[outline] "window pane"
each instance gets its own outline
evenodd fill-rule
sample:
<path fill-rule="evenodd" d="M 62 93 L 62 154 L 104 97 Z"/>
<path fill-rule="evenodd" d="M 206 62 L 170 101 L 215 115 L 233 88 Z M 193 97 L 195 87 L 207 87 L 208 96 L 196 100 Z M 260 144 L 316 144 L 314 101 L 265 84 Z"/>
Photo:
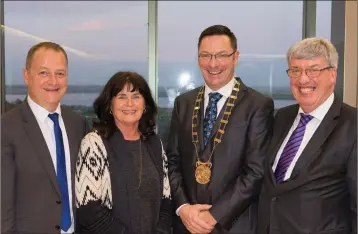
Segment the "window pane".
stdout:
<path fill-rule="evenodd" d="M 316 9 L 316 36 L 319 37 L 323 37 L 329 40 L 331 39 L 331 13 L 332 1 L 317 1 Z"/>
<path fill-rule="evenodd" d="M 187 2 L 159 1 L 158 17 L 159 25 L 158 31 L 159 61 L 159 100 L 160 112 L 159 131 L 165 141 L 169 130 L 171 110 L 176 96 L 203 84 L 203 79 L 197 64 L 197 41 L 200 34 L 207 27 L 216 24 L 222 24 L 228 26 L 235 34 L 238 40 L 238 48 L 240 52 L 239 63 L 236 70 L 236 75 L 240 77 L 245 84 L 265 94 L 274 98 L 276 109 L 294 103 L 289 87 L 289 80 L 285 71 L 287 67 L 285 56 L 286 52 L 291 45 L 302 39 L 302 12 L 303 8 L 302 1 L 261 1 L 238 1 L 222 2 L 212 1 L 202 2 L 198 1 L 192 2 Z"/>
<path fill-rule="evenodd" d="M 53 2 L 49 1 L 4 1 L 5 39 L 5 76 L 7 109 L 11 108 L 13 103 L 21 101 L 26 97 L 27 92 L 21 72 L 25 64 L 26 54 L 31 46 L 43 40 L 51 40 L 65 47 L 69 60 L 68 91 L 61 103 L 70 106 L 88 117 L 93 117 L 92 103 L 99 93 L 103 86 L 116 71 L 123 70 L 137 71 L 147 79 L 148 73 L 147 57 L 148 45 L 147 41 L 148 3 L 144 1 L 116 1 L 104 2 L 94 1 L 90 2 L 74 1 Z"/>

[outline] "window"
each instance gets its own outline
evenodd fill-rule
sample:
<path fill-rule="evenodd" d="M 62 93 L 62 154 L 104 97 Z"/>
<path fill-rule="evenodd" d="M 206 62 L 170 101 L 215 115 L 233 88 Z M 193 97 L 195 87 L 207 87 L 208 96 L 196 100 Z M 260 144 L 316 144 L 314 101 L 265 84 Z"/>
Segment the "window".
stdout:
<path fill-rule="evenodd" d="M 62 101 L 62 105 L 67 105 L 89 118 L 95 117 L 91 106 L 103 86 L 116 71 L 123 70 L 135 71 L 147 78 L 148 74 L 148 45 L 147 40 L 148 2 L 122 1 L 99 2 L 67 1 L 60 2 L 42 1 L 4 1 L 5 46 L 5 57 L 6 109 L 10 109 L 15 104 L 21 102 L 26 97 L 27 91 L 21 72 L 25 64 L 26 54 L 31 46 L 43 40 L 51 40 L 65 47 L 69 60 L 68 91 Z"/>
<path fill-rule="evenodd" d="M 317 1 L 316 4 L 316 36 L 319 37 L 323 37 L 329 40 L 331 39 L 331 15 L 332 1 Z"/>
<path fill-rule="evenodd" d="M 158 6 L 158 20 L 159 72 L 158 91 L 160 111 L 159 132 L 165 142 L 169 131 L 171 112 L 175 97 L 189 90 L 199 86 L 204 82 L 197 64 L 197 41 L 200 34 L 207 27 L 216 24 L 222 24 L 228 26 L 235 34 L 238 40 L 238 48 L 240 52 L 239 64 L 236 69 L 236 74 L 247 85 L 266 95 L 273 97 L 276 109 L 287 105 L 295 103 L 289 88 L 289 80 L 285 71 L 287 67 L 285 55 L 290 46 L 294 43 L 302 39 L 302 17 L 303 5 L 302 1 L 292 1 L 288 2 L 280 1 L 273 1 L 261 2 L 257 1 L 205 2 L 177 2 L 169 1 L 165 2 L 159 1 Z"/>
<path fill-rule="evenodd" d="M 26 97 L 26 90 L 21 73 L 25 61 L 26 53 L 32 45 L 44 40 L 52 40 L 64 46 L 69 56 L 69 89 L 62 102 L 89 118 L 94 117 L 92 104 L 105 82 L 118 70 L 129 70 L 138 72 L 148 80 L 148 1 L 108 1 L 104 2 L 88 1 L 55 1 L 4 1 L 5 55 L 5 93 L 7 110 Z M 295 103 L 289 88 L 289 80 L 286 73 L 287 65 L 285 56 L 288 49 L 292 44 L 302 39 L 303 1 L 190 1 L 158 1 L 158 58 L 159 62 L 158 81 L 158 103 L 159 106 L 158 129 L 165 144 L 169 130 L 171 114 L 175 98 L 179 95 L 203 84 L 203 79 L 197 64 L 197 41 L 201 32 L 210 25 L 219 24 L 227 25 L 237 36 L 240 56 L 235 75 L 240 77 L 245 84 L 274 99 L 276 109 Z M 316 35 L 331 39 L 331 25 L 332 1 L 317 1 L 317 10 Z"/>

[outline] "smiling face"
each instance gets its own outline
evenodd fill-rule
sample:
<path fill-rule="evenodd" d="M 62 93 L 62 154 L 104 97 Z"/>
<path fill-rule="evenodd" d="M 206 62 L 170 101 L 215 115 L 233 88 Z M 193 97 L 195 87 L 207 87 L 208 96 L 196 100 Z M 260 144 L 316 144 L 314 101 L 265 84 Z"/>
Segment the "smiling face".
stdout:
<path fill-rule="evenodd" d="M 234 76 L 234 69 L 238 62 L 238 57 L 239 53 L 231 46 L 230 38 L 225 35 L 214 35 L 212 36 L 207 36 L 203 38 L 200 44 L 199 51 L 199 57 L 198 61 L 200 69 L 202 73 L 206 83 L 213 91 L 217 90 L 229 83 Z M 208 54 L 214 55 L 218 55 L 216 59 L 214 56 L 208 58 Z"/>
<path fill-rule="evenodd" d="M 33 101 L 41 106 L 51 112 L 55 111 L 59 104 L 61 99 L 67 91 L 67 61 L 65 56 L 62 52 L 58 52 L 52 49 L 41 48 L 37 51 L 36 51 L 32 59 L 31 65 L 28 69 L 24 68 L 23 71 L 24 81 L 28 88 L 29 95 Z"/>
<path fill-rule="evenodd" d="M 313 111 L 325 101 L 331 95 L 334 90 L 335 85 L 336 81 L 337 69 L 333 67 L 333 68 L 322 70 L 317 77 L 308 77 L 305 72 L 307 68 L 309 71 L 313 71 L 318 70 L 329 67 L 328 63 L 324 57 L 317 57 L 313 59 L 291 59 L 289 63 L 289 69 L 298 70 L 302 71 L 302 75 L 296 78 L 290 76 L 290 85 L 292 93 L 294 97 L 302 108 L 304 112 L 308 113 Z"/>
<path fill-rule="evenodd" d="M 144 97 L 140 94 L 138 90 L 133 91 L 132 85 L 126 84 L 123 88 L 117 95 L 112 98 L 111 104 L 111 108 L 114 118 L 115 123 L 119 129 L 124 125 L 134 127 L 138 127 L 140 118 L 141 119 L 145 106 L 145 102 Z"/>

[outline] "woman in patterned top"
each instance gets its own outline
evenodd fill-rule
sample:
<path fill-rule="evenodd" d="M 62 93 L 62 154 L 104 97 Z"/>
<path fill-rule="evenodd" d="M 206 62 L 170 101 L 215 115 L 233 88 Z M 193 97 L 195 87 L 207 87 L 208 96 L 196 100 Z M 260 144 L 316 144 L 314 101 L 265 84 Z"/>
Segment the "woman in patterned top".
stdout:
<path fill-rule="evenodd" d="M 76 198 L 76 233 L 105 234 L 145 234 L 160 233 L 164 234 L 171 233 L 171 200 L 167 166 L 167 158 L 160 139 L 154 132 L 157 107 L 154 101 L 147 83 L 143 77 L 136 73 L 130 72 L 118 72 L 112 76 L 94 103 L 95 112 L 99 120 L 93 123 L 94 130 L 83 138 L 76 166 L 75 194 Z"/>

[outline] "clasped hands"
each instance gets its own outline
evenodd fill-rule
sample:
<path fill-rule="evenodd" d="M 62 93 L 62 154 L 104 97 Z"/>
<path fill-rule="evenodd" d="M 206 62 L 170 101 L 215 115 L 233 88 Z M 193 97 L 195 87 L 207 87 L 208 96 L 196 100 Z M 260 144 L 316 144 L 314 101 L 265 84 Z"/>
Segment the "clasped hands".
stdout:
<path fill-rule="evenodd" d="M 201 204 L 189 205 L 190 204 L 183 206 L 179 211 L 179 215 L 183 223 L 188 230 L 192 233 L 201 233 L 199 234 L 210 233 L 213 229 L 217 222 L 214 218 L 209 211 L 209 209 L 213 206 L 205 204 Z"/>

